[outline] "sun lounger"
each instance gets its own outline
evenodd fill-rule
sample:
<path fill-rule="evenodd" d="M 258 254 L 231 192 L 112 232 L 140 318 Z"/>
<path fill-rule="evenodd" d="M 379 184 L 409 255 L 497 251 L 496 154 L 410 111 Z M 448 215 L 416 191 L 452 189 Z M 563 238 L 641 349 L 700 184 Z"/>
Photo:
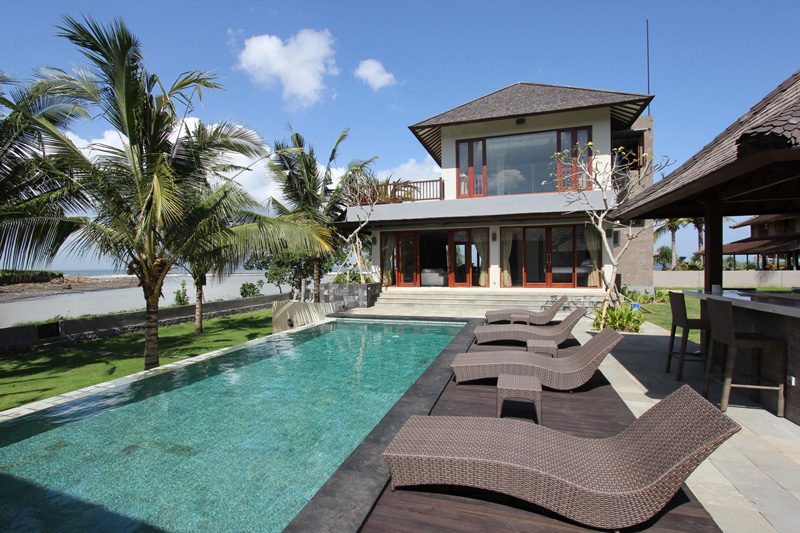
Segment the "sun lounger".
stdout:
<path fill-rule="evenodd" d="M 585 308 L 579 307 L 574 310 L 558 324 L 550 326 L 533 326 L 521 324 L 494 324 L 482 325 L 475 328 L 474 332 L 477 344 L 482 344 L 493 342 L 510 341 L 525 342 L 530 339 L 545 340 L 552 340 L 559 344 L 565 341 L 570 335 L 577 322 L 587 313 Z"/>
<path fill-rule="evenodd" d="M 608 353 L 622 340 L 623 336 L 610 328 L 606 328 L 580 347 L 575 349 L 569 356 L 554 358 L 549 355 L 518 351 L 506 351 L 463 353 L 457 354 L 451 364 L 457 382 L 497 377 L 501 374 L 529 375 L 538 377 L 544 387 L 560 390 L 572 390 L 586 383 L 594 374 Z"/>
<path fill-rule="evenodd" d="M 487 311 L 485 315 L 487 324 L 501 322 L 512 322 L 512 315 L 522 317 L 528 325 L 545 325 L 552 321 L 556 314 L 567 300 L 567 296 L 562 296 L 549 306 L 541 311 L 534 311 L 524 308 L 509 308 L 498 310 Z"/>
<path fill-rule="evenodd" d="M 649 410 L 619 434 L 605 438 L 581 438 L 522 420 L 490 418 L 437 416 L 412 416 L 385 449 L 384 458 L 391 475 L 391 489 L 407 486 L 459 486 L 491 491 L 527 501 L 582 524 L 598 528 L 619 529 L 642 523 L 658 513 L 674 496 L 688 476 L 720 445 L 739 430 L 739 426 L 685 384 Z"/>

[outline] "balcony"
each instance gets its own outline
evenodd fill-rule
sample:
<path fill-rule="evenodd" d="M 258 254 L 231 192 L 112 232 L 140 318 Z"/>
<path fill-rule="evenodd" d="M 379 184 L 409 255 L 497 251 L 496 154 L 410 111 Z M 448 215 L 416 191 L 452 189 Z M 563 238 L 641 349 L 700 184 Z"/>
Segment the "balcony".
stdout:
<path fill-rule="evenodd" d="M 364 191 L 363 196 L 351 202 L 351 206 L 375 204 L 389 204 L 429 200 L 444 200 L 444 182 L 442 178 L 428 180 L 418 181 L 407 181 L 401 180 L 384 182 L 377 185 L 376 190 L 372 192 Z"/>

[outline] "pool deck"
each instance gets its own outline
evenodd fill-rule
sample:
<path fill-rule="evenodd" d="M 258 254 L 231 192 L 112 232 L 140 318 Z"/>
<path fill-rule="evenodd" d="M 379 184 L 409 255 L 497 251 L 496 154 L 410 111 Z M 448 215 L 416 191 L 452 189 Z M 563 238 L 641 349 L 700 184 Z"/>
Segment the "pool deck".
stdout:
<path fill-rule="evenodd" d="M 394 491 L 385 488 L 363 527 L 363 531 L 390 531 L 401 532 L 438 531 L 593 531 L 529 504 L 497 496 L 471 494 L 466 489 L 449 493 L 401 489 Z M 602 437 L 616 434 L 632 422 L 635 418 L 606 378 L 598 371 L 590 382 L 573 393 L 545 390 L 542 397 L 543 425 L 581 437 Z M 457 384 L 451 380 L 431 411 L 431 415 L 495 417 L 496 389 L 494 380 Z M 633 529 L 658 532 L 691 531 L 713 532 L 720 531 L 712 518 L 688 489 L 684 486 L 661 513 L 648 522 Z M 532 418 L 532 410 L 529 404 L 506 401 L 504 416 Z"/>

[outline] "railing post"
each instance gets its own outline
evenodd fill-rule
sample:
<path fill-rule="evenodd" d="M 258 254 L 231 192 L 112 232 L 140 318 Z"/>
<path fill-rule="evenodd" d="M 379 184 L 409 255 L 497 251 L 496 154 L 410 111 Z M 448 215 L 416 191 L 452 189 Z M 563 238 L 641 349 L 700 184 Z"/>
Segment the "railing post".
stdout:
<path fill-rule="evenodd" d="M 443 200 L 444 198 L 444 180 L 440 176 L 439 181 L 439 200 Z"/>

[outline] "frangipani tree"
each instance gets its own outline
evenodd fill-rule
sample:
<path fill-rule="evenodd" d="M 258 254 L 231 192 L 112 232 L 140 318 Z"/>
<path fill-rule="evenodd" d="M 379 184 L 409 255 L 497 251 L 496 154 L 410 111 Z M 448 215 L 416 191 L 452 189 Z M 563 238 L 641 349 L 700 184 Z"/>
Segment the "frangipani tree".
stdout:
<path fill-rule="evenodd" d="M 616 282 L 620 262 L 634 240 L 653 227 L 653 221 L 623 221 L 612 218 L 612 212 L 627 198 L 644 189 L 650 178 L 654 173 L 663 171 L 669 164 L 667 157 L 656 163 L 646 152 L 639 159 L 633 151 L 623 147 L 613 148 L 609 154 L 602 154 L 594 148 L 592 142 L 578 144 L 573 148 L 554 154 L 555 163 L 560 170 L 561 189 L 564 194 L 566 207 L 585 215 L 589 227 L 599 241 L 608 266 L 599 270 L 605 292 L 601 309 L 600 328 L 604 326 L 608 304 L 620 304 L 622 300 Z M 620 246 L 614 246 L 610 238 L 616 231 L 620 236 Z M 559 179 L 555 172 L 551 179 Z"/>

